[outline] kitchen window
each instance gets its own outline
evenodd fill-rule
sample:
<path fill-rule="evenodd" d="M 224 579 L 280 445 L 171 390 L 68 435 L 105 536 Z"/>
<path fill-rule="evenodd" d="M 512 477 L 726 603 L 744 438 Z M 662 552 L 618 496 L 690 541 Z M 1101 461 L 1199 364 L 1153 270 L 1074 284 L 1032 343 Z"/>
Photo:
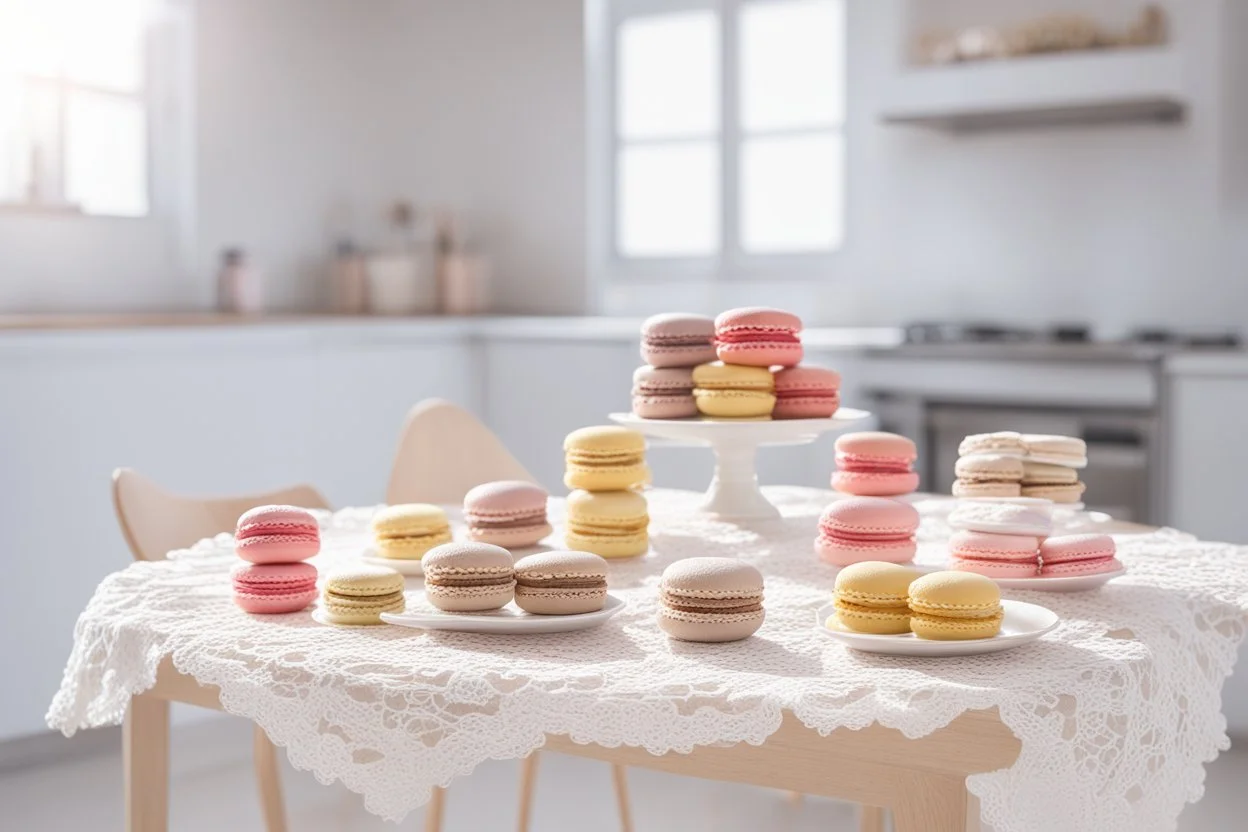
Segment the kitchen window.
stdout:
<path fill-rule="evenodd" d="M 591 257 L 605 279 L 731 278 L 812 276 L 842 244 L 844 235 L 845 167 L 845 0 L 597 0 L 586 7 L 590 105 Z"/>

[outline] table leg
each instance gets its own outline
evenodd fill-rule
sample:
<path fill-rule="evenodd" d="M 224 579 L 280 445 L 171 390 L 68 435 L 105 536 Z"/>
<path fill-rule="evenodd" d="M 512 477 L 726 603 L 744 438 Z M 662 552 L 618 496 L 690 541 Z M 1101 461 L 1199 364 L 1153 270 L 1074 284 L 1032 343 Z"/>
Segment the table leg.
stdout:
<path fill-rule="evenodd" d="M 965 832 L 968 818 L 968 796 L 964 779 L 945 775 L 913 772 L 899 775 L 892 786 L 899 798 L 893 809 L 895 832 Z"/>
<path fill-rule="evenodd" d="M 132 697 L 125 721 L 123 736 L 123 763 L 125 774 L 125 827 L 128 832 L 166 832 L 168 825 L 169 755 L 169 705 L 167 701 L 145 694 Z"/>
<path fill-rule="evenodd" d="M 530 825 L 532 807 L 535 788 L 539 756 L 539 752 L 534 752 L 521 761 L 520 800 L 518 814 L 518 832 L 528 832 Z"/>
<path fill-rule="evenodd" d="M 981 817 L 981 811 L 979 799 L 974 795 L 967 792 L 967 812 L 966 817 L 965 832 L 981 832 L 982 828 Z"/>
<path fill-rule="evenodd" d="M 430 800 L 426 807 L 425 823 L 423 832 L 441 832 L 443 820 L 443 813 L 445 802 L 445 788 L 434 786 Z"/>
<path fill-rule="evenodd" d="M 612 764 L 611 768 L 619 818 L 621 832 L 633 832 L 633 827 L 631 813 L 631 808 L 627 783 L 626 770 L 624 766 L 617 764 Z"/>
<path fill-rule="evenodd" d="M 859 808 L 860 812 L 859 817 L 859 832 L 884 832 L 885 828 L 885 810 L 879 807 L 862 804 Z"/>
<path fill-rule="evenodd" d="M 281 788 L 280 769 L 280 757 L 275 746 L 269 739 L 263 728 L 258 725 L 253 725 L 253 760 L 257 781 L 257 785 L 266 832 L 286 832 L 287 828 Z"/>

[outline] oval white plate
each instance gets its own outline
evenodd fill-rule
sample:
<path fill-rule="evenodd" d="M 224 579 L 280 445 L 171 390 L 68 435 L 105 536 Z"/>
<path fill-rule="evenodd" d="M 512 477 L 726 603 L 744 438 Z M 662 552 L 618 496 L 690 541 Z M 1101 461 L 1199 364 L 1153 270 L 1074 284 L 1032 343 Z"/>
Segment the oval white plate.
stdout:
<path fill-rule="evenodd" d="M 841 627 L 835 616 L 835 606 L 830 603 L 820 608 L 816 615 L 816 625 L 824 634 L 857 650 L 870 653 L 899 656 L 944 657 L 976 655 L 1008 650 L 1038 639 L 1057 626 L 1059 619 L 1055 612 L 1039 605 L 1006 599 L 1002 603 L 1004 614 L 1001 632 L 992 638 L 960 641 L 941 641 L 921 639 L 911 633 L 900 635 L 877 635 L 854 632 Z"/>
<path fill-rule="evenodd" d="M 625 605 L 625 601 L 608 594 L 603 609 L 594 612 L 571 615 L 533 615 L 510 605 L 499 610 L 486 613 L 451 613 L 436 611 L 424 612 L 382 613 L 381 617 L 386 623 L 420 629 L 481 633 L 521 635 L 569 632 L 597 627 L 619 612 Z"/>
<path fill-rule="evenodd" d="M 367 549 L 360 557 L 361 562 L 371 565 L 391 568 L 403 575 L 409 577 L 420 577 L 424 575 L 421 559 L 408 559 L 386 558 L 376 556 L 371 549 Z"/>
<path fill-rule="evenodd" d="M 1049 592 L 1078 592 L 1098 588 L 1113 579 L 1126 574 L 1126 569 L 1122 568 L 1113 572 L 1076 576 L 993 579 L 1000 588 Z"/>
<path fill-rule="evenodd" d="M 314 621 L 320 624 L 329 626 L 355 628 L 370 628 L 380 626 L 381 622 L 370 624 L 344 624 L 328 621 L 326 610 L 318 603 L 312 612 L 311 616 Z"/>

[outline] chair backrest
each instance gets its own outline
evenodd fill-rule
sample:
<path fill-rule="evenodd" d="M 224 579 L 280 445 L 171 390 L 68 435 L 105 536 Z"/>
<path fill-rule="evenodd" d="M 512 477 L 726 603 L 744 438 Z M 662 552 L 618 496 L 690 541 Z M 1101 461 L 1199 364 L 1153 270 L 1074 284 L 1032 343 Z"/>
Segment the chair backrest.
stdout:
<path fill-rule="evenodd" d="M 131 469 L 114 470 L 112 491 L 115 511 L 121 530 L 136 560 L 163 560 L 169 551 L 189 546 L 201 539 L 234 530 L 238 517 L 248 509 L 264 504 L 286 504 L 309 508 L 329 508 L 326 499 L 312 486 L 301 485 L 257 495 L 216 498 L 188 497 L 171 493 L 150 479 Z"/>
<path fill-rule="evenodd" d="M 388 504 L 419 502 L 454 504 L 461 502 L 468 490 L 481 483 L 498 480 L 519 480 L 537 483 L 536 479 L 515 459 L 496 435 L 467 410 L 444 400 L 430 399 L 420 403 L 411 410 L 404 425 L 386 493 Z"/>

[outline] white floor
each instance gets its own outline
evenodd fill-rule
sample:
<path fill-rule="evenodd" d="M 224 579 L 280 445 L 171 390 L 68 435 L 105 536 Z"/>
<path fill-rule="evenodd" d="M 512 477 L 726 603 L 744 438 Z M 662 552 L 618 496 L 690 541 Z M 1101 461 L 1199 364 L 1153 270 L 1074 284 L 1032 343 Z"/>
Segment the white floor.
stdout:
<path fill-rule="evenodd" d="M 686 832 L 690 830 L 806 832 L 849 832 L 857 827 L 851 806 L 814 797 L 795 803 L 779 792 L 631 770 L 628 777 L 637 832 Z M 243 832 L 261 829 L 250 764 L 248 726 L 232 719 L 207 731 L 197 725 L 175 738 L 170 829 L 176 832 Z M 0 773 L 1 828 L 19 830 L 122 829 L 120 753 L 107 753 L 28 768 L 13 768 Z M 574 832 L 616 829 L 609 773 L 606 764 L 548 753 L 542 757 L 532 829 L 536 832 Z M 340 786 L 322 787 L 310 775 L 287 769 L 285 782 L 290 832 L 367 832 L 371 830 L 421 830 L 423 813 L 415 811 L 397 827 L 366 814 L 359 798 Z M 515 761 L 488 763 L 449 790 L 444 829 L 448 832 L 515 829 L 518 765 Z M 1242 829 L 1248 812 L 1248 748 L 1226 753 L 1209 768 L 1206 798 L 1184 811 L 1179 832 L 1231 832 Z M 187 760 L 207 761 L 198 768 Z"/>

